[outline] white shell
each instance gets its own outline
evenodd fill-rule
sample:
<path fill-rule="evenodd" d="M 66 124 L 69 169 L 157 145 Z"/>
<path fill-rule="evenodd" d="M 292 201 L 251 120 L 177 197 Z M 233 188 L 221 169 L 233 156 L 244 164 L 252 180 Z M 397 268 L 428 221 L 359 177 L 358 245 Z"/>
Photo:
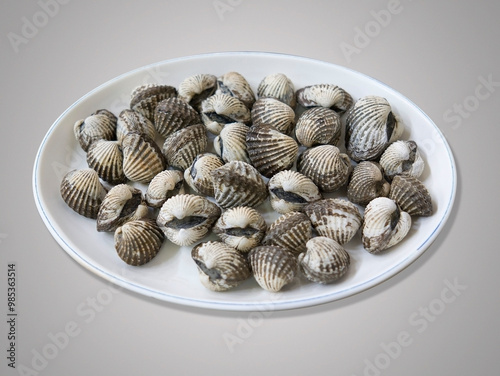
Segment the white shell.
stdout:
<path fill-rule="evenodd" d="M 247 108 L 251 109 L 255 101 L 255 95 L 250 85 L 243 75 L 237 72 L 228 72 L 218 77 L 217 82 L 217 89 L 216 94 L 227 94 L 237 98 L 243 102 L 247 107 Z"/>
<path fill-rule="evenodd" d="M 242 101 L 235 97 L 225 94 L 215 94 L 202 102 L 202 107 L 201 118 L 207 129 L 213 134 L 218 135 L 226 124 L 236 122 L 249 123 L 251 119 L 251 115 L 250 111 Z"/>
<path fill-rule="evenodd" d="M 164 170 L 156 175 L 150 182 L 146 191 L 145 198 L 149 206 L 156 208 L 161 207 L 166 200 L 170 197 L 177 194 L 184 194 L 183 176 L 182 172 L 177 170 Z"/>
<path fill-rule="evenodd" d="M 336 85 L 330 84 L 317 84 L 315 85 L 307 86 L 298 90 L 296 94 L 297 100 L 302 106 L 306 107 L 321 106 L 319 107 L 329 108 L 340 114 L 349 109 L 353 105 L 353 100 L 349 93 L 348 93 L 343 89 Z"/>
<path fill-rule="evenodd" d="M 214 192 L 213 179 L 211 173 L 214 169 L 224 166 L 224 162 L 217 155 L 210 153 L 202 153 L 195 158 L 190 167 L 187 168 L 184 173 L 184 179 L 189 186 L 197 193 L 206 196 L 214 197 Z"/>
<path fill-rule="evenodd" d="M 201 102 L 204 100 L 215 93 L 217 82 L 217 78 L 215 75 L 207 74 L 197 74 L 186 78 L 181 82 L 178 88 L 178 96 L 197 110 L 201 110 Z"/>
<path fill-rule="evenodd" d="M 389 145 L 380 158 L 380 164 L 384 170 L 386 176 L 391 179 L 396 175 L 401 175 L 412 176 L 416 178 L 420 177 L 424 169 L 424 162 L 421 156 L 416 143 L 413 141 L 405 141 L 399 140 Z"/>
<path fill-rule="evenodd" d="M 258 98 L 262 98 L 269 97 L 277 99 L 295 109 L 296 104 L 295 89 L 293 84 L 291 80 L 285 74 L 281 73 L 273 73 L 263 78 L 259 84 L 257 90 L 257 94 Z"/>
<path fill-rule="evenodd" d="M 242 161 L 250 164 L 251 162 L 247 151 L 246 136 L 250 128 L 242 123 L 231 123 L 225 125 L 218 136 L 214 140 L 214 148 L 216 153 L 221 157 L 224 162 L 237 161 Z"/>

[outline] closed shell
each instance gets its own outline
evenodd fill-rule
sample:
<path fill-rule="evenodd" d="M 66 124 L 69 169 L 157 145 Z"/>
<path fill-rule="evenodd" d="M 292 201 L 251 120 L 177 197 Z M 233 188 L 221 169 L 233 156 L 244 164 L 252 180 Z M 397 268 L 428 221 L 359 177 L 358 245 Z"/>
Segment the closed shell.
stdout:
<path fill-rule="evenodd" d="M 151 139 L 154 139 L 156 134 L 155 129 L 153 124 L 146 116 L 139 112 L 129 109 L 125 109 L 120 112 L 118 118 L 116 130 L 116 135 L 119 142 L 123 142 L 124 137 L 129 133 L 133 132 L 134 133 L 144 134 Z"/>
<path fill-rule="evenodd" d="M 282 215 L 270 225 L 266 234 L 262 242 L 263 245 L 271 245 L 280 247 L 288 251 L 294 255 L 297 255 L 305 251 L 307 242 L 312 236 L 312 228 L 310 220 L 304 213 L 298 212 L 290 212 Z"/>
<path fill-rule="evenodd" d="M 258 86 L 257 90 L 257 94 L 258 98 L 267 98 L 269 97 L 277 99 L 295 109 L 296 103 L 295 90 L 294 86 L 292 82 L 285 74 L 281 73 L 275 73 L 267 76 L 262 79 Z"/>
<path fill-rule="evenodd" d="M 255 102 L 251 112 L 252 125 L 262 125 L 264 124 L 272 126 L 281 132 L 287 134 L 291 133 L 295 124 L 295 113 L 292 107 L 274 98 L 260 98 Z"/>
<path fill-rule="evenodd" d="M 158 84 L 152 83 L 154 84 L 147 84 L 136 87 L 131 94 L 130 108 L 133 110 L 141 113 L 152 122 L 154 121 L 154 112 L 157 105 L 163 100 L 168 98 L 177 96 L 177 88 L 167 85 Z"/>
<path fill-rule="evenodd" d="M 363 161 L 355 166 L 348 184 L 347 191 L 347 197 L 351 202 L 362 205 L 366 205 L 373 199 L 377 197 L 387 197 L 390 189 L 390 184 L 385 180 L 382 168 L 378 163 L 370 161 Z"/>
<path fill-rule="evenodd" d="M 250 128 L 242 123 L 231 123 L 225 125 L 218 136 L 214 140 L 214 148 L 216 153 L 221 157 L 224 162 L 237 161 L 242 161 L 250 164 L 251 162 L 247 151 L 246 136 Z"/>
<path fill-rule="evenodd" d="M 188 126 L 201 123 L 201 117 L 195 109 L 183 100 L 177 97 L 171 97 L 173 98 L 168 98 L 162 101 L 156 106 L 154 114 L 154 126 L 158 133 L 165 138 L 174 132 Z"/>
<path fill-rule="evenodd" d="M 177 170 L 164 170 L 159 173 L 153 178 L 149 184 L 145 194 L 145 198 L 148 205 L 155 208 L 160 208 L 167 199 L 175 195 L 184 193 L 183 176 L 182 172 Z"/>
<path fill-rule="evenodd" d="M 411 176 L 398 175 L 394 177 L 391 186 L 389 197 L 397 203 L 401 210 L 412 216 L 430 216 L 433 212 L 432 200 L 429 192 L 423 183 L 416 178 Z"/>
<path fill-rule="evenodd" d="M 214 197 L 214 192 L 213 179 L 211 173 L 214 169 L 221 167 L 224 163 L 217 155 L 210 153 L 202 153 L 195 158 L 190 167 L 187 168 L 184 173 L 184 179 L 189 186 L 197 193 L 207 196 Z"/>
<path fill-rule="evenodd" d="M 342 114 L 352 106 L 353 102 L 351 95 L 337 85 L 329 84 L 318 84 L 307 86 L 298 90 L 296 94 L 298 103 L 305 107 L 313 107 L 318 106 L 330 109 L 340 114 Z"/>
<path fill-rule="evenodd" d="M 115 125 L 117 122 L 117 117 L 110 111 L 106 109 L 99 109 L 90 115 L 96 115 L 98 114 L 107 116 Z"/>
<path fill-rule="evenodd" d="M 217 82 L 217 89 L 216 94 L 226 94 L 237 98 L 243 102 L 247 108 L 251 109 L 255 101 L 255 95 L 250 85 L 243 75 L 237 72 L 228 72 L 218 77 Z"/>
<path fill-rule="evenodd" d="M 181 82 L 178 88 L 178 96 L 187 103 L 191 105 L 195 110 L 200 111 L 201 109 L 201 103 L 207 98 L 215 93 L 217 85 L 217 76 L 210 74 L 197 74 L 186 78 Z"/>
<path fill-rule="evenodd" d="M 339 115 L 331 109 L 322 107 L 314 107 L 303 112 L 298 118 L 295 130 L 295 134 L 298 142 L 304 146 L 309 147 L 325 144 L 337 145 L 340 139 L 341 133 L 341 124 Z"/>
<path fill-rule="evenodd" d="M 416 178 L 420 177 L 424 169 L 424 163 L 417 146 L 416 142 L 412 141 L 408 141 L 398 140 L 389 145 L 380 158 L 380 164 L 382 167 L 386 176 L 391 179 L 398 175 L 412 176 Z"/>
<path fill-rule="evenodd" d="M 278 292 L 286 285 L 293 281 L 297 273 L 297 264 L 296 257 L 289 252 L 281 248 L 274 246 L 259 246 L 251 250 L 248 257 L 254 277 L 258 284 L 264 289 L 271 292 Z"/>
<path fill-rule="evenodd" d="M 249 123 L 251 119 L 251 115 L 250 111 L 242 101 L 235 97 L 225 94 L 215 94 L 202 102 L 201 118 L 207 129 L 213 134 L 218 135 L 226 124 L 237 122 L 245 123 L 245 124 Z"/>
<path fill-rule="evenodd" d="M 126 135 L 122 142 L 123 158 L 123 167 L 125 175 L 129 180 L 146 184 L 150 182 L 153 178 L 153 177 L 166 168 L 165 160 L 160 149 L 157 145 L 154 140 L 145 135 L 139 133 L 131 132 Z"/>
<path fill-rule="evenodd" d="M 189 167 L 197 156 L 206 150 L 208 143 L 208 139 L 206 130 L 203 124 L 195 124 L 181 129 L 171 134 L 165 139 L 162 150 L 165 157 L 166 162 L 170 167 L 184 171 Z"/>
<path fill-rule="evenodd" d="M 84 151 L 87 152 L 89 147 L 94 141 L 102 139 L 107 140 L 116 140 L 116 123 L 108 115 L 102 114 L 94 114 L 96 115 L 91 115 L 83 119 L 76 121 L 73 128 L 75 137 Z"/>
<path fill-rule="evenodd" d="M 90 168 L 94 169 L 98 174 L 100 178 L 113 185 L 123 183 L 127 180 L 123 170 L 123 155 L 121 146 L 118 141 L 110 141 L 101 139 L 94 142 L 89 148 L 87 154 L 87 162 Z"/>

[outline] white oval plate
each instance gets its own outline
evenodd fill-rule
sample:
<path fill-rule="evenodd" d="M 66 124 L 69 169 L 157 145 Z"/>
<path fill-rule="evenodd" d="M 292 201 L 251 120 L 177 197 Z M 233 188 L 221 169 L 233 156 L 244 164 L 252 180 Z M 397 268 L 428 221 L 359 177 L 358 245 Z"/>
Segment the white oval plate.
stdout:
<path fill-rule="evenodd" d="M 34 198 L 41 217 L 50 232 L 63 249 L 80 264 L 100 276 L 118 285 L 144 295 L 179 304 L 216 309 L 246 311 L 287 309 L 310 306 L 333 301 L 364 291 L 390 278 L 412 263 L 426 250 L 442 229 L 452 209 L 456 187 L 456 171 L 453 156 L 443 135 L 429 117 L 407 98 L 379 81 L 341 66 L 296 56 L 255 52 L 231 52 L 200 55 L 174 59 L 143 67 L 122 75 L 98 87 L 77 101 L 62 114 L 51 127 L 42 142 L 35 160 L 33 179 Z M 129 95 L 134 88 L 141 84 L 157 82 L 177 87 L 184 78 L 199 73 L 210 73 L 218 76 L 229 71 L 236 71 L 244 75 L 255 90 L 261 79 L 268 74 L 282 72 L 290 78 L 297 89 L 307 85 L 319 83 L 333 83 L 345 89 L 356 99 L 368 95 L 384 96 L 391 104 L 395 113 L 401 117 L 406 127 L 403 139 L 416 140 L 427 164 L 422 178 L 432 197 L 435 211 L 431 217 L 415 218 L 410 233 L 401 243 L 379 255 L 371 255 L 362 248 L 359 235 L 345 246 L 351 256 L 351 267 L 347 275 L 336 283 L 323 286 L 298 279 L 278 293 L 270 293 L 260 288 L 252 277 L 233 290 L 221 293 L 211 292 L 200 284 L 195 263 L 190 259 L 190 247 L 177 247 L 166 240 L 159 254 L 149 263 L 140 267 L 132 267 L 121 261 L 115 252 L 112 233 L 97 233 L 94 221 L 80 216 L 67 207 L 60 197 L 59 188 L 62 177 L 70 169 L 87 167 L 84 153 L 77 143 L 73 134 L 73 123 L 98 109 L 106 108 L 117 114 L 129 105 Z M 269 211 L 264 215 L 269 224 L 277 216 Z"/>

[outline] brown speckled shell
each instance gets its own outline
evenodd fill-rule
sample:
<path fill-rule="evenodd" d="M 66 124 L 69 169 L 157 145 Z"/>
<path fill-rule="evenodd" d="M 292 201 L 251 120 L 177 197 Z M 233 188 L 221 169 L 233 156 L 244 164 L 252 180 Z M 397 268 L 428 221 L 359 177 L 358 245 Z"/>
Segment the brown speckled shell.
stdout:
<path fill-rule="evenodd" d="M 195 124 L 181 129 L 171 134 L 165 139 L 162 150 L 167 164 L 170 167 L 184 171 L 189 167 L 197 156 L 206 150 L 208 143 L 208 139 L 206 130 L 203 124 Z"/>
<path fill-rule="evenodd" d="M 312 228 L 310 220 L 304 213 L 298 212 L 289 212 L 281 216 L 270 225 L 266 234 L 262 242 L 263 245 L 269 245 L 278 246 L 290 252 L 296 256 L 305 250 L 307 241 L 312 237 Z"/>

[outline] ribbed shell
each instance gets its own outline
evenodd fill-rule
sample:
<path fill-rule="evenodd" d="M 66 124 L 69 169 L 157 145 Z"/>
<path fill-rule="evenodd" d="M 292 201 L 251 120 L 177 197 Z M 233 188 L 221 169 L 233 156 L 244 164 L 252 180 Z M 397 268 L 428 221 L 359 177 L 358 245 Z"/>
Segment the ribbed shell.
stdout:
<path fill-rule="evenodd" d="M 173 243 L 182 246 L 192 245 L 207 235 L 213 225 L 220 215 L 221 211 L 217 205 L 205 198 L 201 196 L 189 194 L 179 194 L 168 199 L 161 208 L 157 218 L 157 223 L 168 239 Z"/>
<path fill-rule="evenodd" d="M 152 122 L 154 121 L 154 111 L 157 105 L 163 100 L 172 97 L 176 97 L 178 93 L 176 88 L 168 85 L 156 84 L 147 84 L 136 87 L 132 92 L 131 97 L 130 108 L 141 113 Z"/>
<path fill-rule="evenodd" d="M 92 115 L 104 115 L 108 117 L 112 122 L 116 124 L 117 122 L 117 117 L 110 111 L 106 109 L 99 109 L 92 113 Z"/>
<path fill-rule="evenodd" d="M 331 109 L 322 107 L 314 107 L 307 110 L 299 116 L 295 129 L 295 134 L 298 142 L 302 145 L 308 147 L 325 144 L 337 145 L 340 140 L 341 134 L 341 124 L 339 115 Z"/>
<path fill-rule="evenodd" d="M 249 264 L 245 257 L 235 249 L 222 242 L 212 241 L 197 244 L 191 251 L 191 256 L 197 266 L 201 283 L 207 288 L 213 291 L 225 291 L 237 286 L 247 279 L 251 276 L 251 272 Z"/>
<path fill-rule="evenodd" d="M 125 109 L 120 112 L 117 123 L 116 131 L 116 135 L 119 142 L 123 142 L 124 137 L 129 133 L 133 132 L 143 134 L 154 140 L 156 134 L 154 126 L 152 122 L 146 117 L 142 113 L 129 109 Z"/>
<path fill-rule="evenodd" d="M 189 167 L 196 157 L 197 155 L 202 153 L 206 150 L 208 143 L 208 139 L 206 130 L 203 124 L 195 124 L 174 132 L 165 139 L 162 150 L 167 164 L 173 168 L 184 171 Z"/>
<path fill-rule="evenodd" d="M 160 208 L 167 199 L 177 194 L 184 194 L 183 176 L 182 172 L 177 170 L 164 170 L 156 175 L 149 184 L 145 194 L 145 198 L 148 205 L 155 208 Z"/>
<path fill-rule="evenodd" d="M 207 129 L 213 134 L 218 135 L 226 124 L 237 122 L 248 124 L 251 119 L 251 112 L 242 101 L 235 97 L 225 94 L 215 94 L 202 102 L 202 107 L 201 118 Z"/>
<path fill-rule="evenodd" d="M 336 85 L 330 84 L 317 84 L 315 85 L 307 86 L 298 90 L 296 94 L 298 103 L 305 107 L 311 107 L 320 106 L 325 108 L 329 108 L 338 113 L 341 114 L 350 108 L 353 104 L 353 100 L 349 93 L 348 93 L 343 89 Z"/>
<path fill-rule="evenodd" d="M 267 291 L 276 292 L 280 291 L 283 287 L 291 282 L 295 278 L 298 268 L 296 258 L 289 252 L 281 248 L 273 246 L 258 246 L 250 251 L 248 259 L 255 279 L 260 286 Z"/>
<path fill-rule="evenodd" d="M 227 94 L 237 98 L 245 104 L 247 108 L 251 109 L 255 101 L 255 95 L 251 87 L 248 82 L 243 75 L 237 72 L 228 72 L 218 77 L 217 82 L 217 89 L 216 94 Z"/>
<path fill-rule="evenodd" d="M 350 256 L 344 248 L 334 240 L 327 237 L 318 236 L 310 239 L 306 245 L 307 251 L 298 255 L 298 262 L 299 268 L 303 275 L 309 280 L 314 283 L 327 284 L 335 281 L 345 275 L 349 268 L 350 264 Z"/>
<path fill-rule="evenodd" d="M 226 163 L 232 161 L 242 161 L 250 164 L 251 162 L 248 156 L 246 141 L 246 136 L 250 128 L 242 123 L 231 123 L 225 125 L 218 136 L 214 140 L 214 148 L 216 152 Z"/>
<path fill-rule="evenodd" d="M 401 175 L 412 176 L 416 178 L 420 177 L 424 169 L 424 163 L 417 146 L 416 142 L 412 141 L 404 141 L 401 140 L 391 143 L 383 153 L 380 159 L 380 164 L 382 167 L 386 176 L 391 179 L 397 175 Z"/>
<path fill-rule="evenodd" d="M 355 166 L 348 184 L 347 191 L 347 197 L 351 202 L 362 205 L 365 205 L 373 199 L 377 197 L 387 197 L 390 189 L 390 184 L 385 180 L 382 168 L 378 163 L 370 161 L 363 161 Z"/>
<path fill-rule="evenodd" d="M 161 136 L 165 138 L 174 132 L 187 126 L 201 123 L 201 117 L 195 109 L 183 100 L 177 97 L 168 98 L 160 102 L 157 106 L 154 113 L 154 127 Z"/>
<path fill-rule="evenodd" d="M 266 124 L 274 127 L 281 132 L 287 134 L 291 133 L 295 124 L 295 113 L 292 107 L 274 98 L 259 98 L 254 104 L 251 113 L 252 125 L 261 125 Z"/>
<path fill-rule="evenodd" d="M 139 133 L 131 132 L 126 135 L 122 142 L 123 158 L 123 167 L 125 175 L 129 180 L 146 184 L 150 182 L 154 176 L 166 168 L 165 160 L 160 149 L 157 145 L 154 140 L 145 135 Z"/>
<path fill-rule="evenodd" d="M 69 207 L 79 214 L 89 218 L 96 219 L 102 201 L 106 195 L 106 191 L 100 181 L 96 170 L 90 169 L 70 170 L 62 179 L 60 187 L 60 195 Z"/>
<path fill-rule="evenodd" d="M 238 161 L 232 161 L 212 171 L 214 186 L 214 197 L 220 207 L 224 208 L 228 208 L 236 206 L 247 206 L 254 207 L 260 204 L 267 198 L 268 194 L 267 188 L 263 179 L 257 170 L 252 166 L 244 162 Z"/>
<path fill-rule="evenodd" d="M 345 154 L 340 152 L 339 148 L 333 145 L 321 145 L 306 150 L 298 157 L 297 164 L 297 170 L 304 175 L 311 179 L 318 187 L 322 192 L 332 192 L 347 184 L 352 168 L 350 158 Z"/>
<path fill-rule="evenodd" d="M 207 196 L 214 197 L 214 192 L 213 179 L 211 173 L 214 169 L 221 167 L 224 163 L 217 155 L 210 153 L 203 153 L 196 156 L 190 167 L 187 168 L 184 173 L 184 179 L 189 186 L 197 193 Z"/>
<path fill-rule="evenodd" d="M 346 200 L 338 198 L 329 198 L 317 201 L 308 205 L 304 209 L 304 213 L 308 216 L 315 231 L 321 236 L 328 237 L 343 245 L 350 241 L 358 231 L 362 224 L 363 218 L 356 205 Z"/>
<path fill-rule="evenodd" d="M 282 214 L 294 211 L 301 211 L 305 205 L 323 198 L 316 184 L 310 179 L 297 171 L 289 170 L 284 170 L 274 175 L 268 182 L 268 187 L 271 205 L 275 211 Z"/>
<path fill-rule="evenodd" d="M 371 201 L 366 207 L 364 215 L 364 220 L 362 228 L 362 242 L 365 249 L 369 252 L 375 254 L 380 252 L 400 242 L 407 234 L 411 226 L 411 218 L 409 214 L 400 210 L 396 202 L 389 198 L 383 197 L 379 197 Z"/>
<path fill-rule="evenodd" d="M 306 250 L 306 243 L 312 236 L 312 228 L 310 220 L 304 213 L 298 212 L 290 212 L 282 215 L 270 225 L 266 234 L 262 242 L 263 245 L 269 245 L 278 246 L 286 250 L 295 255 L 297 255 Z"/>
<path fill-rule="evenodd" d="M 277 99 L 295 109 L 296 104 L 295 89 L 293 83 L 285 74 L 281 73 L 276 73 L 265 76 L 261 81 L 258 86 L 257 91 L 257 98 L 265 98 L 269 97 Z"/>
<path fill-rule="evenodd" d="M 148 212 L 147 206 L 142 196 L 142 191 L 126 184 L 119 184 L 110 189 L 102 201 L 97 217 L 96 227 L 98 232 L 109 231 L 115 231 L 116 228 L 131 220 L 141 219 L 147 216 Z"/>
<path fill-rule="evenodd" d="M 178 96 L 189 104 L 199 112 L 201 109 L 201 103 L 207 98 L 215 93 L 217 82 L 217 78 L 215 75 L 207 74 L 197 74 L 186 78 L 181 82 L 178 88 Z"/>
<path fill-rule="evenodd" d="M 239 206 L 228 209 L 224 211 L 215 224 L 212 230 L 222 241 L 242 252 L 247 252 L 260 244 L 266 232 L 267 226 L 262 214 L 253 208 L 244 206 Z"/>
<path fill-rule="evenodd" d="M 373 160 L 380 156 L 390 143 L 398 139 L 401 135 L 403 131 L 403 126 L 393 113 L 389 102 L 384 98 L 376 96 L 367 96 L 358 100 L 348 112 L 346 119 L 346 132 L 345 145 L 347 150 L 347 154 L 354 160 L 358 162 L 364 160 Z"/>
<path fill-rule="evenodd" d="M 94 141 L 102 139 L 107 140 L 115 140 L 116 138 L 115 131 L 116 133 L 116 122 L 110 119 L 110 117 L 104 114 L 96 114 L 88 116 L 84 119 L 76 121 L 73 128 L 75 137 L 84 151 L 87 152 L 89 147 Z"/>
<path fill-rule="evenodd" d="M 268 125 L 253 125 L 249 130 L 246 137 L 247 149 L 248 154 L 253 166 L 263 175 L 269 178 L 281 171 L 290 169 L 293 165 L 298 155 L 298 144 L 293 138 L 282 133 L 273 127 Z"/>
<path fill-rule="evenodd" d="M 428 216 L 432 215 L 433 211 L 432 199 L 427 189 L 423 183 L 416 178 L 411 176 L 401 176 L 399 175 L 394 177 L 391 186 L 389 197 L 396 202 L 403 211 L 406 212 L 412 216 Z"/>
<path fill-rule="evenodd" d="M 123 155 L 121 146 L 118 141 L 110 141 L 101 139 L 94 142 L 89 148 L 87 154 L 87 160 L 88 166 L 96 171 L 101 179 L 113 185 L 123 183 L 127 180 L 123 170 Z"/>
<path fill-rule="evenodd" d="M 114 236 L 115 248 L 119 257 L 125 262 L 130 265 L 137 266 L 142 265 L 150 261 L 156 256 L 160 249 L 164 240 L 164 235 L 156 224 L 154 220 L 150 219 L 140 219 L 128 222 L 116 229 Z"/>

